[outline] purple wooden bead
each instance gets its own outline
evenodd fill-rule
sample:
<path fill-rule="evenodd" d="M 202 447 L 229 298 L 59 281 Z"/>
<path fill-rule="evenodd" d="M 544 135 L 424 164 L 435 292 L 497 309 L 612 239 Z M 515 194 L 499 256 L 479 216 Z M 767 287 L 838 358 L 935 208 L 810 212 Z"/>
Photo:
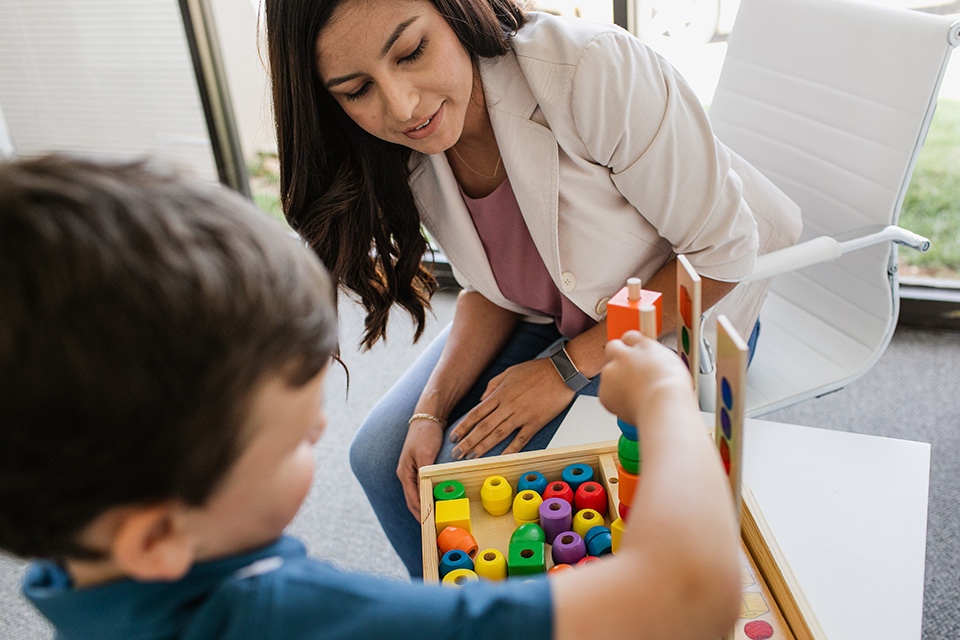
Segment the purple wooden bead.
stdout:
<path fill-rule="evenodd" d="M 572 531 L 567 531 L 561 533 L 556 537 L 552 546 L 552 556 L 554 564 L 574 564 L 586 555 L 586 547 L 584 542 L 580 535 Z"/>
<path fill-rule="evenodd" d="M 539 508 L 539 513 L 540 525 L 545 534 L 545 541 L 549 544 L 553 544 L 555 538 L 561 533 L 572 530 L 572 507 L 568 502 L 560 498 L 550 498 L 542 502 Z"/>

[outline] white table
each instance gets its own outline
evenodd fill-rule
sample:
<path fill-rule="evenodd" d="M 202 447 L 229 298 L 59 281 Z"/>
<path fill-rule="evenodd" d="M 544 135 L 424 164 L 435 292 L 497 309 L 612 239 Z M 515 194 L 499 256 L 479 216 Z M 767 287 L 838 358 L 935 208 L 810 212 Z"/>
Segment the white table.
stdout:
<path fill-rule="evenodd" d="M 743 479 L 754 495 L 810 605 L 829 640 L 904 640 L 921 637 L 930 451 L 929 444 L 748 419 L 744 428 Z M 553 439 L 549 448 L 615 439 L 620 435 L 615 418 L 593 397 L 579 397 Z M 703 414 L 706 423 L 713 425 L 713 415 Z"/>

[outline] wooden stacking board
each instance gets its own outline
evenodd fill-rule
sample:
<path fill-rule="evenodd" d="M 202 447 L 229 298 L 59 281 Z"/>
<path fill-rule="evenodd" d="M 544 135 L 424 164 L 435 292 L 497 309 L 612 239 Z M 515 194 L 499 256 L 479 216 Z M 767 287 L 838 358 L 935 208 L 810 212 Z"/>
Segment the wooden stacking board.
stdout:
<path fill-rule="evenodd" d="M 701 279 L 685 256 L 679 255 L 677 269 L 677 336 L 678 342 L 677 351 L 691 373 L 695 397 L 699 397 L 700 351 L 702 303 L 702 283 Z"/>
<path fill-rule="evenodd" d="M 720 315 L 717 322 L 717 354 L 716 358 L 717 384 L 715 438 L 730 484 L 732 493 L 738 513 L 741 493 L 743 432 L 745 416 L 746 377 L 748 354 L 748 347 L 731 324 L 726 316 Z"/>

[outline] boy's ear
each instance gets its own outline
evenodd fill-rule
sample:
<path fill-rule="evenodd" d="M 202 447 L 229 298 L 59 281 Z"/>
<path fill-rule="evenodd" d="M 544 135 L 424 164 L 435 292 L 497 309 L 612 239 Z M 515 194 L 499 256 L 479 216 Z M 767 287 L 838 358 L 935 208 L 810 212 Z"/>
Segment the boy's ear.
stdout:
<path fill-rule="evenodd" d="M 184 525 L 183 506 L 172 501 L 146 507 L 138 507 L 124 514 L 114 533 L 111 548 L 114 561 L 130 578 L 143 581 L 171 581 L 181 578 L 189 571 L 195 559 L 195 542 Z"/>

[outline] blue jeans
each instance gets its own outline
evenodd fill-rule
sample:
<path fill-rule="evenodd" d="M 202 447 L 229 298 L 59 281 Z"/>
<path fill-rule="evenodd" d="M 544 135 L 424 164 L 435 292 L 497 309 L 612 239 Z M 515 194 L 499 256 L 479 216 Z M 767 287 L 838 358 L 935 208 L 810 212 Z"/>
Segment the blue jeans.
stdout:
<path fill-rule="evenodd" d="M 409 512 L 396 469 L 407 431 L 407 422 L 431 373 L 436 366 L 450 330 L 448 325 L 431 343 L 409 369 L 378 402 L 359 428 L 350 448 L 351 469 L 361 485 L 388 539 L 413 578 L 422 577 L 422 550 L 420 523 Z M 554 324 L 536 324 L 523 322 L 519 325 L 503 350 L 451 412 L 448 429 L 478 403 L 490 380 L 509 367 L 544 355 L 562 337 Z M 532 437 L 523 450 L 541 450 L 547 447 L 569 410 L 569 405 Z M 445 438 L 435 463 L 452 462 L 451 451 L 455 445 Z M 576 395 L 597 395 L 600 378 L 599 374 Z M 752 358 L 759 332 L 759 320 L 747 340 Z M 512 439 L 508 438 L 488 452 L 484 456 L 499 455 Z"/>
<path fill-rule="evenodd" d="M 391 389 L 378 402 L 362 424 L 350 448 L 351 469 L 363 488 L 386 535 L 412 577 L 422 577 L 421 525 L 409 512 L 396 471 L 400 453 L 407 433 L 407 420 L 412 414 L 422 391 L 439 358 L 449 333 L 449 325 L 433 341 Z M 478 403 L 489 381 L 510 366 L 542 356 L 562 337 L 554 324 L 537 324 L 521 322 L 503 350 L 451 412 L 448 429 Z M 569 410 L 569 406 L 529 440 L 524 450 L 540 450 L 546 448 Z M 453 462 L 450 453 L 454 446 L 445 438 L 435 463 Z M 598 376 L 577 395 L 597 395 Z M 507 438 L 484 456 L 499 455 L 513 438 Z"/>

